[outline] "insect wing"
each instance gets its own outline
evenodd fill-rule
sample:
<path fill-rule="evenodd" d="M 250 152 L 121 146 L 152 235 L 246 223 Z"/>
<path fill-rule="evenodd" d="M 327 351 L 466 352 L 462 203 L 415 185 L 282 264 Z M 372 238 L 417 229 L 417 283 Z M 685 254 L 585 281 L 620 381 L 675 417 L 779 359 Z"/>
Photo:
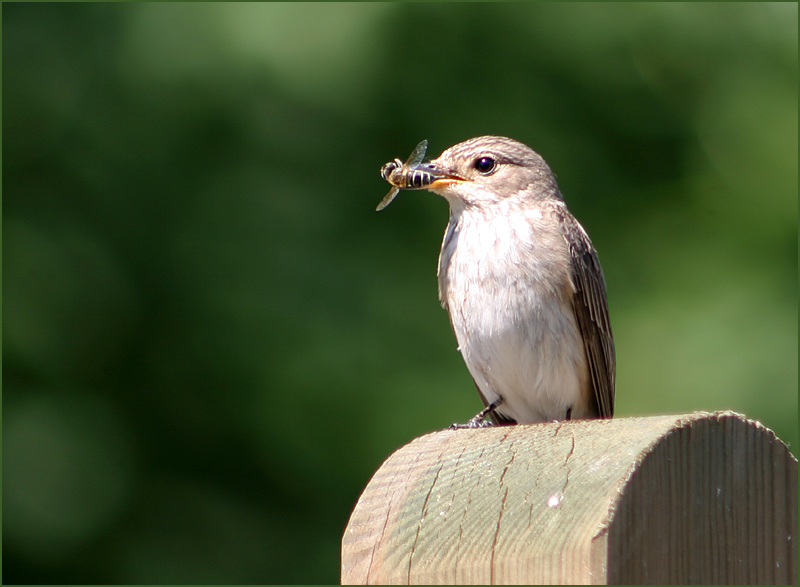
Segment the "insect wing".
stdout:
<path fill-rule="evenodd" d="M 417 168 L 424 158 L 427 150 L 428 142 L 427 140 L 423 140 L 418 144 L 412 152 L 407 161 L 405 162 L 404 167 L 412 169 Z"/>
<path fill-rule="evenodd" d="M 387 207 L 394 199 L 401 189 L 397 187 L 393 187 L 387 194 L 380 202 L 375 211 L 380 211 Z"/>

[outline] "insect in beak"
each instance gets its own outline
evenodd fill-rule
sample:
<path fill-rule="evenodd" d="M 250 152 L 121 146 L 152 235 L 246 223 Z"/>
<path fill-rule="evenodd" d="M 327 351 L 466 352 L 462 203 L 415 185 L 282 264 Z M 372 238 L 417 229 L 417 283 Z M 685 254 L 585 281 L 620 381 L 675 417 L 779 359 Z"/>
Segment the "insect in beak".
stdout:
<path fill-rule="evenodd" d="M 449 180 L 460 180 L 463 179 L 451 173 L 438 170 L 431 162 L 422 164 L 427 148 L 427 140 L 423 140 L 415 148 L 404 164 L 399 158 L 385 164 L 381 169 L 381 176 L 393 186 L 375 209 L 380 212 L 393 201 L 401 189 L 411 189 L 415 190 L 428 188 L 438 181 Z"/>

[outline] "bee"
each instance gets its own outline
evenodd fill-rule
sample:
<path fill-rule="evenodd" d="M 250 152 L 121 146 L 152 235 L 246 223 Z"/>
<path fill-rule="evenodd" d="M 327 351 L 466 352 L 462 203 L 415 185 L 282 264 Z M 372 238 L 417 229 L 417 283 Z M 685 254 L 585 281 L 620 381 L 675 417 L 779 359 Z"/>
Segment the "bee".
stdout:
<path fill-rule="evenodd" d="M 399 158 L 385 164 L 381 169 L 381 176 L 393 187 L 377 206 L 376 211 L 381 211 L 391 203 L 401 189 L 422 189 L 431 183 L 437 178 L 434 174 L 418 168 L 426 153 L 428 142 L 424 139 L 415 148 L 404 164 Z"/>

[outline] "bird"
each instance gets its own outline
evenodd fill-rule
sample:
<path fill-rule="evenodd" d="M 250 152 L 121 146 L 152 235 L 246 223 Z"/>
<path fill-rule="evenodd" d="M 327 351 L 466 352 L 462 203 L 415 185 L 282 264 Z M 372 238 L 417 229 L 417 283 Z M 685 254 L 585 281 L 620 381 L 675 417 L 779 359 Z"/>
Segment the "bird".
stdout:
<path fill-rule="evenodd" d="M 424 185 L 407 186 L 411 189 L 425 189 L 444 198 L 449 203 L 449 221 L 443 237 L 437 271 L 440 303 L 447 311 L 457 344 L 485 407 L 461 428 L 613 417 L 615 396 L 616 356 L 608 309 L 606 286 L 598 255 L 585 229 L 568 210 L 551 168 L 537 152 L 519 141 L 503 136 L 478 136 L 447 148 L 440 156 L 415 167 L 426 176 Z"/>

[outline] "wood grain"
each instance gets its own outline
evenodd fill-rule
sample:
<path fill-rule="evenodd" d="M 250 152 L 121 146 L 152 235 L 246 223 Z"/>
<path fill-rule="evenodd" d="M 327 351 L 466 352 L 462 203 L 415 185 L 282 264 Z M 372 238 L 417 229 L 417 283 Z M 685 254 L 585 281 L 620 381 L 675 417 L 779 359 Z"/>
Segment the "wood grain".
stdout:
<path fill-rule="evenodd" d="M 797 581 L 797 462 L 770 430 L 731 411 L 673 416 L 559 422 L 466 430 L 445 430 L 422 436 L 396 451 L 377 471 L 359 499 L 344 534 L 342 548 L 342 584 L 446 584 L 725 583 L 788 583 Z"/>

